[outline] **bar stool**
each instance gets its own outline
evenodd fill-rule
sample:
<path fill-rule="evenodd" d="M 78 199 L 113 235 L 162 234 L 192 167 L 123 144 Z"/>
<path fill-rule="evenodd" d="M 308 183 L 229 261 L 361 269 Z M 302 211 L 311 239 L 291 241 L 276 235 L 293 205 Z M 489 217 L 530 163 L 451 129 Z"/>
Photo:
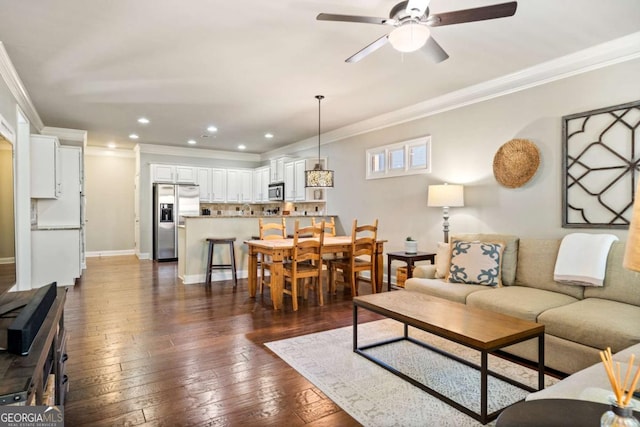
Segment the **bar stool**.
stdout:
<path fill-rule="evenodd" d="M 234 237 L 230 238 L 208 238 L 205 240 L 209 243 L 208 252 L 208 256 L 206 277 L 205 284 L 211 284 L 211 274 L 213 270 L 231 269 L 234 282 L 234 288 L 237 287 L 237 277 L 235 256 L 234 243 L 237 238 Z M 214 246 L 217 244 L 229 245 L 230 264 L 213 264 Z"/>

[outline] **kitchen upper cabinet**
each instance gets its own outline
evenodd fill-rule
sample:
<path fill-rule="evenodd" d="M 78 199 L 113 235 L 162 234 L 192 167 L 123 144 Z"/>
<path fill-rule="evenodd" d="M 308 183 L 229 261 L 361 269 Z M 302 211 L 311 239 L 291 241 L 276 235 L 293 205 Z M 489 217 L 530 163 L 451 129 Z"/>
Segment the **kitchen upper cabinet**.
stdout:
<path fill-rule="evenodd" d="M 209 203 L 226 201 L 226 169 L 212 168 L 197 168 L 196 173 L 197 179 L 196 184 L 198 184 L 200 192 L 200 201 Z"/>
<path fill-rule="evenodd" d="M 227 177 L 227 169 L 213 168 L 211 170 L 211 202 L 226 202 Z"/>
<path fill-rule="evenodd" d="M 255 169 L 253 173 L 254 178 L 253 185 L 253 202 L 268 202 L 268 186 L 270 182 L 270 166 Z"/>
<path fill-rule="evenodd" d="M 270 162 L 270 182 L 272 183 L 277 182 L 281 182 L 285 181 L 285 164 L 291 160 L 287 157 L 279 157 L 281 158 L 271 159 Z"/>
<path fill-rule="evenodd" d="M 167 182 L 172 183 L 175 179 L 175 166 L 171 165 L 163 165 L 151 164 L 152 172 L 153 182 Z"/>
<path fill-rule="evenodd" d="M 60 149 L 59 141 L 57 137 L 41 135 L 31 135 L 30 142 L 31 198 L 47 198 L 54 199 L 59 197 L 63 191 L 62 186 L 62 181 Z"/>
<path fill-rule="evenodd" d="M 191 184 L 196 183 L 196 178 L 197 168 L 193 167 L 181 166 L 176 166 L 176 183 L 186 183 Z"/>
<path fill-rule="evenodd" d="M 156 164 L 151 165 L 152 171 L 153 182 L 176 183 L 187 183 L 191 184 L 196 183 L 197 179 L 198 168 L 186 166 L 166 165 Z"/>
<path fill-rule="evenodd" d="M 199 187 L 200 197 L 201 202 L 211 202 L 211 168 L 198 168 L 196 174 L 197 172 L 197 183 Z"/>
<path fill-rule="evenodd" d="M 244 203 L 248 203 L 252 201 L 252 191 L 253 171 L 250 169 L 227 169 L 227 196 L 226 198 L 227 202 Z"/>
<path fill-rule="evenodd" d="M 291 162 L 284 163 L 285 201 L 306 201 L 305 180 L 304 182 L 306 162 L 304 159 Z"/>

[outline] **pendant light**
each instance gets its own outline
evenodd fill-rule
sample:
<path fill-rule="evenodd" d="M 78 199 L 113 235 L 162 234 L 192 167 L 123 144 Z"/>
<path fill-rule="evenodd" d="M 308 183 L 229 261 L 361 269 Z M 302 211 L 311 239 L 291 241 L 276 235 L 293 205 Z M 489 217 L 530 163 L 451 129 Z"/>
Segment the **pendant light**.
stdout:
<path fill-rule="evenodd" d="M 314 169 L 305 171 L 305 187 L 334 187 L 334 172 L 330 170 L 323 170 L 320 155 L 320 146 L 321 124 L 321 101 L 325 97 L 322 95 L 316 95 L 315 98 L 318 99 L 318 161 L 315 166 Z"/>

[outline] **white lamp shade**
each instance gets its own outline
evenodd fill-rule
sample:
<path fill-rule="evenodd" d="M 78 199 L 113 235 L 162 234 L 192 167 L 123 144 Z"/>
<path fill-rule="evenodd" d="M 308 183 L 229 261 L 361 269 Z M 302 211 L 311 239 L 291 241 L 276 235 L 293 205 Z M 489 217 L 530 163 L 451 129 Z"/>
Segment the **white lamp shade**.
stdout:
<path fill-rule="evenodd" d="M 443 184 L 441 185 L 429 185 L 428 190 L 428 206 L 433 207 L 459 207 L 464 206 L 463 185 L 457 185 Z"/>
<path fill-rule="evenodd" d="M 627 240 L 623 265 L 627 269 L 640 272 L 640 183 L 639 181 L 638 189 L 635 196 L 631 220 Z"/>
<path fill-rule="evenodd" d="M 429 37 L 430 33 L 429 29 L 424 25 L 416 24 L 412 22 L 409 22 L 396 28 L 389 34 L 388 39 L 391 45 L 398 51 L 406 53 L 415 51 L 424 46 Z"/>

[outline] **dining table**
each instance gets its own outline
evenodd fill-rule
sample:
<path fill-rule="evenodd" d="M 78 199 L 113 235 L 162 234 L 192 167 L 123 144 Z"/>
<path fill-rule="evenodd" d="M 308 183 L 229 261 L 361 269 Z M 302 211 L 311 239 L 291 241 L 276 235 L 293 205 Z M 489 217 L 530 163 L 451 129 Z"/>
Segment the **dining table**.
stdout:
<path fill-rule="evenodd" d="M 284 283 L 283 262 L 292 256 L 294 239 L 288 238 L 286 239 L 262 240 L 246 240 L 249 255 L 248 266 L 249 270 L 248 275 L 249 297 L 254 298 L 257 292 L 258 274 L 258 254 L 262 255 L 262 259 L 270 258 L 271 296 L 275 311 L 282 307 Z M 351 236 L 325 236 L 322 249 L 323 254 L 349 254 L 351 247 Z M 381 292 L 383 281 L 383 253 L 385 240 L 377 240 L 374 252 L 374 267 L 377 291 Z M 308 237 L 304 239 L 314 239 L 314 237 Z"/>

